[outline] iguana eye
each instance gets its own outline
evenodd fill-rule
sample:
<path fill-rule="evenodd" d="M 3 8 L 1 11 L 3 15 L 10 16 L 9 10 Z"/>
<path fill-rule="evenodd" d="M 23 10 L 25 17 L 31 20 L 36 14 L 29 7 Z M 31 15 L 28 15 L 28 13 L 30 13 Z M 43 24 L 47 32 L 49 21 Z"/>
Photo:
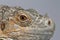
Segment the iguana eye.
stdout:
<path fill-rule="evenodd" d="M 20 20 L 24 21 L 25 20 L 28 18 L 24 15 L 20 15 Z"/>

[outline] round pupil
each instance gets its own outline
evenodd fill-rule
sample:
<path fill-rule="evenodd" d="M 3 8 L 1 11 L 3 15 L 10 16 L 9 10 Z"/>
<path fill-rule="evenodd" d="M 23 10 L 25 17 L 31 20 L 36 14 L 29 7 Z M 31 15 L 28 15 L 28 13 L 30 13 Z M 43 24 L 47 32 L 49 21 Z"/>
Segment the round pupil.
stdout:
<path fill-rule="evenodd" d="M 21 20 L 26 20 L 28 18 L 26 16 L 22 15 L 20 17 Z"/>

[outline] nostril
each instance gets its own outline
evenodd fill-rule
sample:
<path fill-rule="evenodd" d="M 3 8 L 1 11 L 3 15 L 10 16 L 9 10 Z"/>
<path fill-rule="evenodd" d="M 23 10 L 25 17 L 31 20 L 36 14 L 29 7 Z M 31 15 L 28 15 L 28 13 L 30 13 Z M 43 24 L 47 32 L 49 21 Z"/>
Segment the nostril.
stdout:
<path fill-rule="evenodd" d="M 5 28 L 5 23 L 2 22 L 1 25 L 1 30 L 3 31 Z"/>
<path fill-rule="evenodd" d="M 48 25 L 51 26 L 52 22 L 51 20 L 48 20 Z"/>

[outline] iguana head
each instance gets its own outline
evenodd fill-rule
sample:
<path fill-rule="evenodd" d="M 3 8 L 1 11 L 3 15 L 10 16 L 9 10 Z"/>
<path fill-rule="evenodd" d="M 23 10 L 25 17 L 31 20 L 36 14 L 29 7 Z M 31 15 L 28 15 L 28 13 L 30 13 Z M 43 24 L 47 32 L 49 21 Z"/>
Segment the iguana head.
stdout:
<path fill-rule="evenodd" d="M 49 40 L 52 36 L 54 32 L 55 28 L 55 24 L 51 18 L 47 16 L 40 15 L 36 10 L 32 9 L 28 9 L 26 10 L 19 7 L 9 7 L 6 6 L 2 8 L 1 6 L 0 10 L 3 10 L 1 11 L 0 12 L 1 17 L 0 24 L 0 32 L 1 30 L 0 35 L 1 38 L 6 38 L 6 40 L 8 40 L 10 38 L 14 40 L 16 39 L 17 40 Z"/>

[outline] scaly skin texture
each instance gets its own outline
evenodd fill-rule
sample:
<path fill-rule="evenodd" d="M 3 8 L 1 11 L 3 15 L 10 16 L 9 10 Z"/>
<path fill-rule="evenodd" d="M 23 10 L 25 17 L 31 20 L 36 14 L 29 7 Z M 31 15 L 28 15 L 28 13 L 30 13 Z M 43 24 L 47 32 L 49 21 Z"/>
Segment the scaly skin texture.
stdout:
<path fill-rule="evenodd" d="M 0 5 L 0 40 L 51 40 L 49 39 L 53 36 L 55 28 L 55 24 L 51 18 L 47 16 L 40 15 L 36 10 L 32 9 L 26 9 L 26 10 L 20 7 L 13 7 L 2 5 Z"/>

